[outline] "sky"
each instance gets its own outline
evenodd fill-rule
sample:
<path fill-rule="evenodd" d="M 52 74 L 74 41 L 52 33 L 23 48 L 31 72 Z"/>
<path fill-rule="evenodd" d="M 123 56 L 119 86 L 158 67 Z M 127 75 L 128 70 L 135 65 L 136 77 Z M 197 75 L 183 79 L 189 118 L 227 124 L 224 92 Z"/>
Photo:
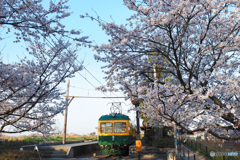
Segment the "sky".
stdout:
<path fill-rule="evenodd" d="M 84 15 L 87 13 L 90 15 L 96 16 L 96 12 L 100 18 L 107 22 L 115 21 L 118 24 L 126 24 L 126 18 L 128 18 L 134 13 L 124 6 L 122 0 L 69 0 L 68 4 L 70 8 L 69 10 L 73 14 L 61 22 L 66 25 L 66 29 L 82 29 L 82 36 L 89 36 L 89 40 L 90 40 L 99 45 L 103 43 L 107 43 L 108 38 L 105 34 L 101 27 L 99 27 L 97 23 L 87 18 L 83 19 L 78 15 Z M 122 102 L 122 113 L 128 115 L 135 124 L 136 122 L 136 116 L 134 111 L 127 112 L 132 106 L 130 100 L 126 101 L 122 98 L 116 99 L 102 98 L 75 98 L 69 106 L 67 124 L 67 133 L 84 134 L 93 132 L 97 132 L 96 128 L 98 124 L 98 119 L 103 115 L 110 113 L 111 102 Z M 123 97 L 124 95 L 120 93 L 112 93 L 104 94 L 99 91 L 95 91 L 94 87 L 107 84 L 103 78 L 105 76 L 102 72 L 101 68 L 104 64 L 95 61 L 93 55 L 97 53 L 91 50 L 93 48 L 80 48 L 78 59 L 79 61 L 84 60 L 84 65 L 88 71 L 84 70 L 76 74 L 75 77 L 70 79 L 69 96 L 111 97 L 117 97 L 115 96 Z M 27 56 L 24 52 L 23 48 L 24 44 L 15 44 L 12 48 L 12 42 L 13 36 L 3 34 L 6 39 L 0 42 L 1 49 L 3 48 L 1 56 L 5 62 L 11 62 L 12 60 L 16 60 L 20 57 Z M 60 130 L 63 130 L 64 115 L 60 114 L 56 116 L 56 123 L 55 127 Z M 59 85 L 66 92 L 67 83 Z M 26 132 L 21 134 L 22 135 L 31 134 Z M 47 1 L 44 0 L 44 5 L 47 5 Z M 85 78 L 89 81 L 88 83 Z"/>

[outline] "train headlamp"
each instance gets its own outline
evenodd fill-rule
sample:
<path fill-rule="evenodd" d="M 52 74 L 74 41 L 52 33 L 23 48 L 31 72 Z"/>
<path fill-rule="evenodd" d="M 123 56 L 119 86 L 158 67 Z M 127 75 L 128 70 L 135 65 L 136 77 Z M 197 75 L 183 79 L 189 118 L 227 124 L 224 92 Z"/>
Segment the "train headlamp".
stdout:
<path fill-rule="evenodd" d="M 114 117 L 116 116 L 116 113 L 111 113 L 111 116 Z"/>

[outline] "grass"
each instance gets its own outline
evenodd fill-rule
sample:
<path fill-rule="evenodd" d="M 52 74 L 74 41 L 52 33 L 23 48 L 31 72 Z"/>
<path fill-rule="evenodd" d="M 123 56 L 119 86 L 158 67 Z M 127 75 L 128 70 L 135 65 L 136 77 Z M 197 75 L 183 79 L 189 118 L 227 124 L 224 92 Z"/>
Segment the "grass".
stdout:
<path fill-rule="evenodd" d="M 14 150 L 1 150 L 0 153 L 0 159 L 3 160 L 31 160 L 29 159 L 34 160 L 38 160 L 39 158 L 39 156 L 37 152 L 30 151 L 26 151 L 22 152 L 24 151 Z"/>
<path fill-rule="evenodd" d="M 24 136 L 23 141 L 40 142 L 48 141 L 57 142 L 61 142 L 63 138 L 60 136 L 53 136 L 55 137 L 50 137 L 42 139 L 41 137 L 25 137 Z M 66 137 L 66 141 L 80 141 L 86 139 L 97 139 L 97 137 L 96 136 L 93 136 L 89 137 Z"/>
<path fill-rule="evenodd" d="M 33 147 L 30 151 L 28 150 L 21 151 L 19 150 L 20 146 L 32 144 L 38 144 L 45 141 L 58 142 L 62 142 L 62 136 L 53 136 L 46 138 L 43 139 L 42 137 L 38 136 L 25 136 L 23 137 L 17 137 L 5 138 L 5 141 L 0 141 L 0 160 L 37 160 L 39 157 L 38 153 L 36 152 L 37 151 L 33 152 Z M 74 135 L 67 135 L 66 137 L 66 141 L 80 141 L 86 139 L 97 139 L 97 136 L 86 136 Z"/>
<path fill-rule="evenodd" d="M 62 136 L 52 136 L 47 138 L 43 138 L 39 136 L 25 136 L 23 137 L 17 137 L 9 138 L 4 141 L 0 141 L 0 150 L 5 149 L 9 149 L 16 148 L 16 147 L 24 145 L 37 144 L 44 142 L 62 142 Z M 86 139 L 97 139 L 97 136 L 75 136 L 67 135 L 66 137 L 66 141 L 80 141 Z"/>

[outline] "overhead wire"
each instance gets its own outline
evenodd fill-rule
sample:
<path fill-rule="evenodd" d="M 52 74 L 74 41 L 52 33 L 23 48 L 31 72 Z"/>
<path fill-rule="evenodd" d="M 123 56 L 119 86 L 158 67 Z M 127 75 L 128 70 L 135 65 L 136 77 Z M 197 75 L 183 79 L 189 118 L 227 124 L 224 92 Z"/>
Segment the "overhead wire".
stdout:
<path fill-rule="evenodd" d="M 82 63 L 77 59 L 76 60 L 77 62 L 81 64 L 84 69 L 97 81 L 101 86 L 105 86 L 90 72 L 84 65 L 83 67 Z M 38 19 L 40 22 L 42 21 L 38 18 L 38 16 L 33 13 Z M 32 11 L 32 10 L 28 5 L 27 7 Z M 59 41 L 55 35 L 53 35 L 58 41 Z M 125 96 L 123 93 L 119 92 L 121 94 L 124 96 Z M 117 96 L 117 95 L 113 93 L 113 94 Z M 45 26 L 46 28 L 48 27 L 46 26 Z M 24 0 L 22 0 L 22 1 L 23 1 Z M 43 25 L 44 25 L 44 24 L 43 23 Z M 69 51 L 68 50 L 68 52 L 69 52 Z"/>
<path fill-rule="evenodd" d="M 91 72 L 86 69 L 87 68 L 83 66 L 86 71 L 96 80 L 100 83 L 98 84 L 102 84 L 100 85 L 104 86 Z M 121 94 L 125 96 L 125 95 L 120 92 L 119 93 Z M 117 94 L 112 93 L 115 95 Z"/>
<path fill-rule="evenodd" d="M 84 63 L 81 63 L 78 59 L 74 59 L 91 75 L 97 82 L 103 86 L 104 86 L 92 73 L 88 70 L 87 69 L 83 64 Z M 35 14 L 29 6 L 30 5 L 26 5 L 31 11 L 39 21 L 43 25 L 48 29 L 48 27 L 43 23 L 42 22 L 39 18 L 38 15 Z M 65 49 L 70 53 L 70 52 L 61 42 L 54 34 L 53 37 L 59 42 L 60 42 L 60 43 L 64 48 Z M 82 74 L 78 72 L 78 74 L 86 80 L 89 84 L 95 88 L 96 88 L 93 84 L 88 81 L 87 78 L 85 78 Z M 43 36 L 44 38 L 45 39 L 53 46 L 46 38 L 47 37 Z M 106 94 L 103 92 L 102 92 L 104 95 L 108 97 L 107 94 Z M 41 32 L 38 31 L 38 28 L 37 30 L 42 36 Z M 120 92 L 119 93 L 121 94 L 125 96 L 125 95 Z M 115 95 L 118 97 L 119 96 L 113 93 Z M 23 0 L 22 0 L 23 2 L 25 1 Z M 27 22 L 30 24 L 28 21 Z"/>
<path fill-rule="evenodd" d="M 76 86 L 70 85 L 70 87 L 75 88 L 81 89 L 84 90 L 93 91 L 97 91 L 95 90 L 89 89 Z"/>
<path fill-rule="evenodd" d="M 75 60 L 79 63 L 80 63 L 83 68 L 96 80 L 102 85 L 102 83 L 98 80 L 97 79 L 92 73 L 89 73 L 91 72 L 87 70 L 86 67 L 83 66 L 81 62 L 79 62 L 76 58 Z M 39 18 L 32 10 L 28 5 L 26 5 L 28 9 L 32 12 L 42 25 L 44 25 L 48 30 L 48 27 L 43 23 L 42 22 Z M 53 47 L 55 46 L 44 36 L 43 36 L 41 32 L 36 28 L 36 30 L 49 44 Z M 78 71 L 77 73 L 86 80 L 89 84 L 95 88 L 96 88 L 93 84 Z M 70 53 L 70 52 L 61 42 L 54 34 L 53 36 L 64 48 L 65 49 Z M 6 3 L 14 10 L 18 13 L 18 11 L 9 3 L 5 0 Z M 30 22 L 23 17 L 23 19 L 30 24 Z M 108 96 L 104 93 L 104 92 L 100 92 L 103 93 L 105 96 L 110 97 Z M 22 1 L 26 4 L 23 0 Z"/>

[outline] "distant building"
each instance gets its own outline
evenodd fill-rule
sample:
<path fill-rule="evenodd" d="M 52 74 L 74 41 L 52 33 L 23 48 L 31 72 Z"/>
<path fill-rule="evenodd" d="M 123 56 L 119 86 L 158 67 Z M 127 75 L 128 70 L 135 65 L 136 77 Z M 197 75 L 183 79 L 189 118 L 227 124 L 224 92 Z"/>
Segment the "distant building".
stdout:
<path fill-rule="evenodd" d="M 204 138 L 205 132 L 199 131 L 197 132 L 193 132 L 193 134 L 188 134 L 187 136 L 190 138 L 195 139 L 204 140 Z"/>

